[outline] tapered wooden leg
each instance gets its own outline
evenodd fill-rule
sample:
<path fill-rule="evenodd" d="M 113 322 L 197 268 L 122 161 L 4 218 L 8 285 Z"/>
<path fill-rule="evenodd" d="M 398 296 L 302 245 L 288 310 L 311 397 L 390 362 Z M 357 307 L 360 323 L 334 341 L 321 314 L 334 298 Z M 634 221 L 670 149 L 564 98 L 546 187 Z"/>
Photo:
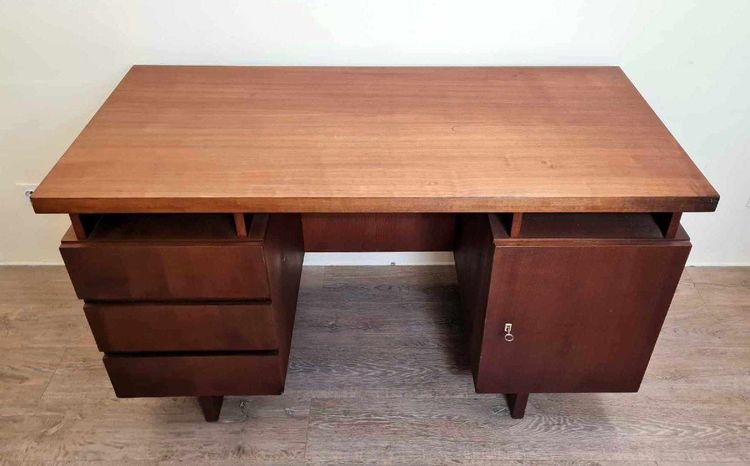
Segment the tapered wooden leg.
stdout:
<path fill-rule="evenodd" d="M 207 422 L 214 422 L 218 421 L 223 402 L 224 396 L 206 396 L 204 397 L 198 397 L 198 401 L 203 413 L 204 417 Z"/>
<path fill-rule="evenodd" d="M 517 393 L 515 394 L 507 394 L 506 398 L 510 411 L 511 417 L 515 419 L 520 419 L 524 417 L 527 403 L 529 395 L 529 393 Z"/>

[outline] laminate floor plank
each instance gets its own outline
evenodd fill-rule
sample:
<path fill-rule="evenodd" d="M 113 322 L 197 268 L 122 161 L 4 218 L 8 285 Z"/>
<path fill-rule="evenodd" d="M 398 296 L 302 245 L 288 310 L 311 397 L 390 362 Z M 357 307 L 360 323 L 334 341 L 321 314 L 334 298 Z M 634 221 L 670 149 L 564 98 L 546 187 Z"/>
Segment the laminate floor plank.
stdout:
<path fill-rule="evenodd" d="M 169 462 L 190 464 L 231 462 L 240 463 L 298 464 L 304 460 L 308 419 L 309 399 L 291 396 L 242 398 L 229 397 L 225 400 L 220 421 L 216 423 L 205 423 L 195 398 L 116 399 L 113 395 L 110 399 L 98 399 L 93 403 L 87 400 L 57 400 L 42 403 L 39 413 L 32 416 L 41 418 L 29 432 L 34 440 L 22 460 L 30 462 L 67 462 L 76 461 L 107 462 L 112 464 Z"/>
<path fill-rule="evenodd" d="M 707 304 L 718 305 L 739 305 L 750 306 L 750 267 L 706 267 L 704 268 L 688 268 L 688 273 L 702 298 Z"/>
<path fill-rule="evenodd" d="M 700 312 L 691 312 L 690 308 L 685 309 L 675 302 L 669 311 L 657 344 L 657 348 L 664 347 L 680 350 L 680 344 L 684 342 L 690 342 L 692 346 L 723 347 L 747 347 L 750 333 L 750 306 L 713 306 L 705 305 L 700 308 Z"/>
<path fill-rule="evenodd" d="M 379 462 L 413 464 L 422 461 L 439 462 L 527 460 L 567 460 L 573 457 L 580 461 L 620 460 L 627 461 L 652 461 L 657 451 L 660 458 L 668 460 L 729 461 L 750 461 L 750 455 L 745 445 L 750 414 L 736 415 L 742 404 L 704 403 L 689 406 L 664 398 L 645 404 L 635 395 L 593 394 L 570 395 L 532 395 L 525 419 L 510 419 L 504 399 L 488 396 L 469 398 L 402 398 L 314 399 L 311 408 L 307 456 L 310 461 L 335 463 L 378 458 Z"/>
<path fill-rule="evenodd" d="M 325 273 L 322 285 L 316 288 L 314 293 L 303 293 L 300 297 L 300 304 L 314 304 L 327 305 L 331 303 L 373 303 L 401 305 L 421 302 L 458 303 L 458 290 L 454 266 L 448 266 L 406 266 L 402 267 L 392 266 L 362 267 L 339 266 L 329 268 Z"/>
<path fill-rule="evenodd" d="M 6 349 L 0 350 L 1 357 L 0 362 L 0 416 L 28 413 L 36 407 L 50 383 L 61 361 L 62 353 L 58 347 L 36 347 L 30 348 L 11 350 Z"/>
<path fill-rule="evenodd" d="M 43 463 L 190 464 L 351 464 L 355 463 L 547 465 L 600 464 L 607 465 L 746 464 L 750 462 L 750 337 L 750 268 L 688 268 L 681 280 L 639 394 L 531 394 L 526 419 L 510 419 L 503 396 L 474 394 L 462 330 L 455 274 L 452 267 L 304 267 L 285 394 L 277 397 L 227 397 L 218 424 L 205 423 L 194 398 L 116 399 L 82 312 L 63 267 L 0 267 L 0 459 L 0 464 Z"/>
<path fill-rule="evenodd" d="M 5 328 L 5 334 L 0 343 L 0 349 L 15 349 L 39 347 L 49 347 L 64 348 L 71 345 L 78 345 L 86 347 L 95 347 L 96 345 L 82 310 L 82 303 L 74 299 L 70 305 L 25 305 L 6 319 L 0 328 Z M 75 312 L 69 311 L 75 308 Z"/>

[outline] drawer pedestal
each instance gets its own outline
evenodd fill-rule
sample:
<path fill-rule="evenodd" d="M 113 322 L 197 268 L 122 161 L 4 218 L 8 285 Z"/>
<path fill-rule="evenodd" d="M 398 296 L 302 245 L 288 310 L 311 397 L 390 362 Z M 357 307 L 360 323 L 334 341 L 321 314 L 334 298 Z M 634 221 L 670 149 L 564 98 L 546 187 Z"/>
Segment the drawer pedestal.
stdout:
<path fill-rule="evenodd" d="M 99 348 L 104 354 L 104 363 L 117 397 L 197 396 L 207 420 L 217 420 L 224 395 L 270 395 L 283 393 L 304 252 L 300 216 L 292 214 L 256 215 L 105 215 L 87 219 L 90 229 L 76 235 L 72 229 L 63 238 L 61 253 L 78 296 L 85 301 L 84 311 Z"/>
<path fill-rule="evenodd" d="M 504 220 L 501 215 L 460 215 L 455 256 L 476 391 L 482 393 L 507 393 L 514 418 L 521 415 L 529 392 L 633 392 L 638 390 L 691 247 L 688 236 L 680 229 L 674 238 L 665 238 L 654 217 L 647 214 L 525 214 L 521 225 L 512 226 L 519 218 Z"/>

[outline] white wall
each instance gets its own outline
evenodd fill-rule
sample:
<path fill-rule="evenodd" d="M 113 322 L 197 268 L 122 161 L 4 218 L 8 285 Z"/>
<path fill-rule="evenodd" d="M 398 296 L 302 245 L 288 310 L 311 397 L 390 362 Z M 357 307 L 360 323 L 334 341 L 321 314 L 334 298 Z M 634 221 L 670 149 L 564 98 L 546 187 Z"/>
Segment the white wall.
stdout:
<path fill-rule="evenodd" d="M 620 65 L 723 197 L 716 214 L 685 214 L 684 223 L 694 240 L 693 264 L 750 264 L 750 150 L 750 0 L 660 0 L 435 1 L 379 0 L 370 2 L 351 0 L 310 1 L 188 0 L 0 0 L 0 262 L 59 262 L 57 242 L 68 221 L 61 216 L 34 216 L 15 183 L 38 182 L 79 132 L 131 64 L 424 65 Z M 332 261 L 388 261 L 392 258 L 335 256 Z M 426 260 L 403 254 L 396 261 Z M 329 259 L 310 256 L 315 264 Z"/>

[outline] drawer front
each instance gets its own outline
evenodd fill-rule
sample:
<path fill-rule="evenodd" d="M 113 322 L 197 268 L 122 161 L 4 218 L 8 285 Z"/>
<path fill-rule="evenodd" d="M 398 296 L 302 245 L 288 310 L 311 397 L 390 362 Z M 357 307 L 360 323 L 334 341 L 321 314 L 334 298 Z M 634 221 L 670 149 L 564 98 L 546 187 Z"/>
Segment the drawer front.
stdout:
<path fill-rule="evenodd" d="M 639 387 L 690 250 L 689 241 L 675 241 L 655 245 L 577 246 L 519 246 L 497 247 L 494 252 L 493 267 L 476 377 L 476 387 L 479 392 L 521 393 L 536 392 L 606 392 L 637 391 Z"/>
<path fill-rule="evenodd" d="M 364 251 L 445 251 L 453 249 L 455 222 L 455 214 L 433 213 L 403 214 L 380 214 L 376 213 L 354 214 L 307 213 L 302 215 L 302 220 L 305 251 L 335 252 Z"/>
<path fill-rule="evenodd" d="M 274 350 L 279 348 L 273 307 L 269 304 L 100 304 L 86 303 L 84 309 L 90 327 L 100 350 L 104 352 L 210 351 L 233 351 Z"/>
<path fill-rule="evenodd" d="M 260 243 L 208 244 L 160 244 L 75 242 L 62 244 L 60 251 L 78 297 L 87 300 L 123 300 L 127 301 L 146 300 L 162 301 L 167 300 L 213 300 L 268 299 L 270 295 L 262 248 Z"/>
<path fill-rule="evenodd" d="M 226 354 L 220 355 L 197 354 L 193 355 L 157 355 L 151 356 L 105 355 L 103 361 L 117 397 L 204 396 L 251 395 L 275 395 L 283 392 L 284 384 L 280 359 L 277 354 Z"/>

